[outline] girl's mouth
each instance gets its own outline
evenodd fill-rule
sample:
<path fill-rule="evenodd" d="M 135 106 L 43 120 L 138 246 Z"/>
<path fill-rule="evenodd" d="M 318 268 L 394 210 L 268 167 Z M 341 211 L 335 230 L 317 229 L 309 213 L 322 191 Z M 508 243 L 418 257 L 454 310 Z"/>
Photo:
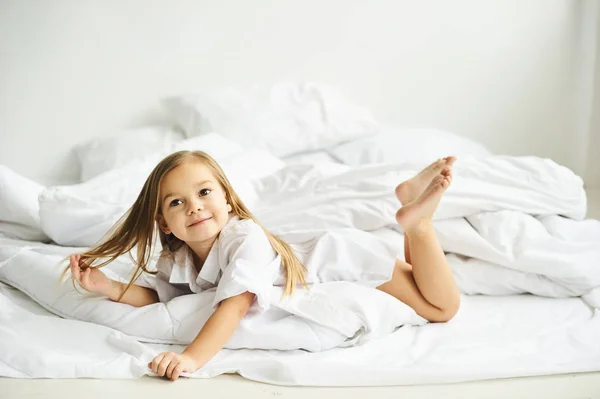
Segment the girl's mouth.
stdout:
<path fill-rule="evenodd" d="M 195 222 L 188 226 L 189 227 L 193 227 L 201 224 L 208 220 L 212 219 L 212 217 L 208 217 L 210 218 L 201 219 Z"/>

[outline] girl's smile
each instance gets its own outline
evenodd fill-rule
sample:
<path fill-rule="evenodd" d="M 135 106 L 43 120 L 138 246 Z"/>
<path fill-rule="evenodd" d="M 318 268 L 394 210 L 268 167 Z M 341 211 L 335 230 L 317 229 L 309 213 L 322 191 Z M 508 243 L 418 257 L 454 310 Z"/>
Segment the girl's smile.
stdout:
<path fill-rule="evenodd" d="M 207 217 L 209 218 L 200 218 L 198 219 L 188 226 L 189 227 L 194 227 L 203 224 L 207 221 L 212 219 L 212 217 Z"/>

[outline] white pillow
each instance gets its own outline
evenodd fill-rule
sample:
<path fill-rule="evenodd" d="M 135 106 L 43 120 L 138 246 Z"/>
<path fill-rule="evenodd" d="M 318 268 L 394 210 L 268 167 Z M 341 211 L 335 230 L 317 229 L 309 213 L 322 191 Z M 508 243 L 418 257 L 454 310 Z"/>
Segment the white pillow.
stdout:
<path fill-rule="evenodd" d="M 328 150 L 331 155 L 348 165 L 355 166 L 373 163 L 395 163 L 399 162 L 418 163 L 430 162 L 436 159 L 450 155 L 463 156 L 485 157 L 493 154 L 487 148 L 480 143 L 443 130 L 433 129 L 387 129 L 381 133 L 375 136 L 346 143 Z"/>
<path fill-rule="evenodd" d="M 52 187 L 42 191 L 39 201 L 41 224 L 45 233 L 60 245 L 83 246 L 90 246 L 96 243 L 134 202 L 150 172 L 163 157 L 157 154 L 143 159 L 139 159 L 129 163 L 125 166 L 113 169 L 83 183 L 75 185 Z M 258 198 L 254 182 L 259 179 L 282 168 L 286 163 L 263 150 L 255 149 L 237 153 L 235 144 L 222 145 L 230 141 L 212 134 L 207 142 L 209 135 L 179 143 L 178 148 L 192 150 L 197 149 L 205 151 L 213 156 L 224 170 L 236 191 L 250 209 Z"/>
<path fill-rule="evenodd" d="M 20 175 L 4 165 L 0 165 L 0 229 L 6 236 L 14 238 L 29 240 L 47 240 L 48 238 L 42 231 L 40 223 L 38 197 L 45 187 L 35 182 Z"/>
<path fill-rule="evenodd" d="M 266 150 L 252 147 L 246 150 L 240 145 L 216 133 L 210 133 L 185 140 L 177 144 L 174 150 L 200 150 L 205 152 L 215 159 L 224 171 L 231 184 L 246 206 L 251 208 L 258 198 L 254 183 L 254 181 L 276 172 L 286 166 L 286 163 Z"/>
<path fill-rule="evenodd" d="M 102 173 L 124 165 L 136 159 L 141 159 L 157 153 L 165 155 L 173 151 L 173 146 L 184 138 L 184 134 L 169 127 L 151 126 L 124 130 L 118 134 L 110 137 L 95 138 L 75 147 L 75 152 L 80 165 L 80 181 L 86 181 Z"/>
<path fill-rule="evenodd" d="M 242 146 L 218 133 L 213 132 L 204 135 L 187 139 L 176 143 L 173 148 L 173 152 L 182 150 L 193 151 L 199 150 L 208 154 L 218 162 L 226 159 L 235 154 L 243 153 L 244 149 Z"/>
<path fill-rule="evenodd" d="M 10 222 L 6 222 L 0 221 L 0 237 L 4 237 L 14 239 L 32 241 L 38 241 L 45 242 L 49 240 L 46 234 L 42 231 L 40 227 L 33 227 L 15 223 Z"/>
<path fill-rule="evenodd" d="M 296 154 L 283 158 L 287 165 L 298 164 L 308 164 L 315 165 L 313 164 L 332 163 L 340 163 L 326 151 L 313 151 L 309 152 L 305 152 Z"/>
<path fill-rule="evenodd" d="M 164 99 L 163 104 L 177 125 L 190 137 L 216 131 L 241 144 L 261 147 L 267 149 L 276 156 L 284 156 L 300 152 L 318 150 L 361 137 L 373 135 L 379 132 L 380 127 L 368 110 L 352 103 L 335 90 L 322 84 L 307 82 L 281 82 L 273 85 L 255 85 L 250 87 L 228 88 Z"/>
<path fill-rule="evenodd" d="M 336 346 L 352 346 L 360 340 L 366 340 L 390 333 L 403 324 L 421 325 L 426 322 L 409 307 L 369 287 L 346 281 L 336 281 L 312 286 L 310 292 L 298 289 L 290 298 L 281 299 L 283 287 L 272 286 L 268 295 L 272 309 L 264 313 L 256 312 L 253 305 L 224 347 L 229 349 L 252 348 L 262 349 L 323 351 Z M 209 289 L 197 294 L 179 296 L 166 303 L 157 303 L 138 308 L 126 304 L 114 302 L 103 296 L 88 293 L 79 286 L 77 292 L 70 281 L 62 285 L 57 283 L 63 267 L 59 263 L 76 249 L 49 245 L 41 249 L 28 247 L 0 246 L 0 281 L 16 288 L 48 310 L 67 319 L 76 319 L 111 327 L 142 341 L 175 344 L 190 344 L 214 311 L 213 305 L 216 288 Z M 132 271 L 129 255 L 124 255 L 101 269 L 109 278 L 127 283 Z M 143 275 L 135 284 L 156 289 L 153 276 Z"/>

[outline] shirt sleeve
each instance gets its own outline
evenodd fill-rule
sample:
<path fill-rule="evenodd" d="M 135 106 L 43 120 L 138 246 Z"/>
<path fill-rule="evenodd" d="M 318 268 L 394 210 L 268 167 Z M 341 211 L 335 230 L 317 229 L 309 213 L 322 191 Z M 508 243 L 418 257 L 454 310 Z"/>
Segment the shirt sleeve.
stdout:
<path fill-rule="evenodd" d="M 279 271 L 281 263 L 281 258 L 273 248 L 261 227 L 253 223 L 237 231 L 230 231 L 226 237 L 222 237 L 226 261 L 222 267 L 222 275 L 216 290 L 213 306 L 215 309 L 221 301 L 248 291 L 256 295 L 256 303 L 261 313 L 267 310 L 270 306 L 270 297 L 274 282 Z"/>

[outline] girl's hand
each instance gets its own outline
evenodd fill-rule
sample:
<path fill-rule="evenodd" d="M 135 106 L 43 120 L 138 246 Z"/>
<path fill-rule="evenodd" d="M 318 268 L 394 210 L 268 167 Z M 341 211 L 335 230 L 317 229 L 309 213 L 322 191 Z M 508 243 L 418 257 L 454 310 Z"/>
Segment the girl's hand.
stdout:
<path fill-rule="evenodd" d="M 165 376 L 173 381 L 177 379 L 182 372 L 186 372 L 193 373 L 201 367 L 196 361 L 189 356 L 184 354 L 179 354 L 172 352 L 162 352 L 153 359 L 154 360 L 147 365 L 152 371 L 160 376 Z"/>
<path fill-rule="evenodd" d="M 112 286 L 113 281 L 105 276 L 99 269 L 92 267 L 86 267 L 83 271 L 81 266 L 86 266 L 80 263 L 81 254 L 75 254 L 70 256 L 70 269 L 72 274 L 82 288 L 90 292 L 101 293 L 99 294 L 108 295 Z"/>

